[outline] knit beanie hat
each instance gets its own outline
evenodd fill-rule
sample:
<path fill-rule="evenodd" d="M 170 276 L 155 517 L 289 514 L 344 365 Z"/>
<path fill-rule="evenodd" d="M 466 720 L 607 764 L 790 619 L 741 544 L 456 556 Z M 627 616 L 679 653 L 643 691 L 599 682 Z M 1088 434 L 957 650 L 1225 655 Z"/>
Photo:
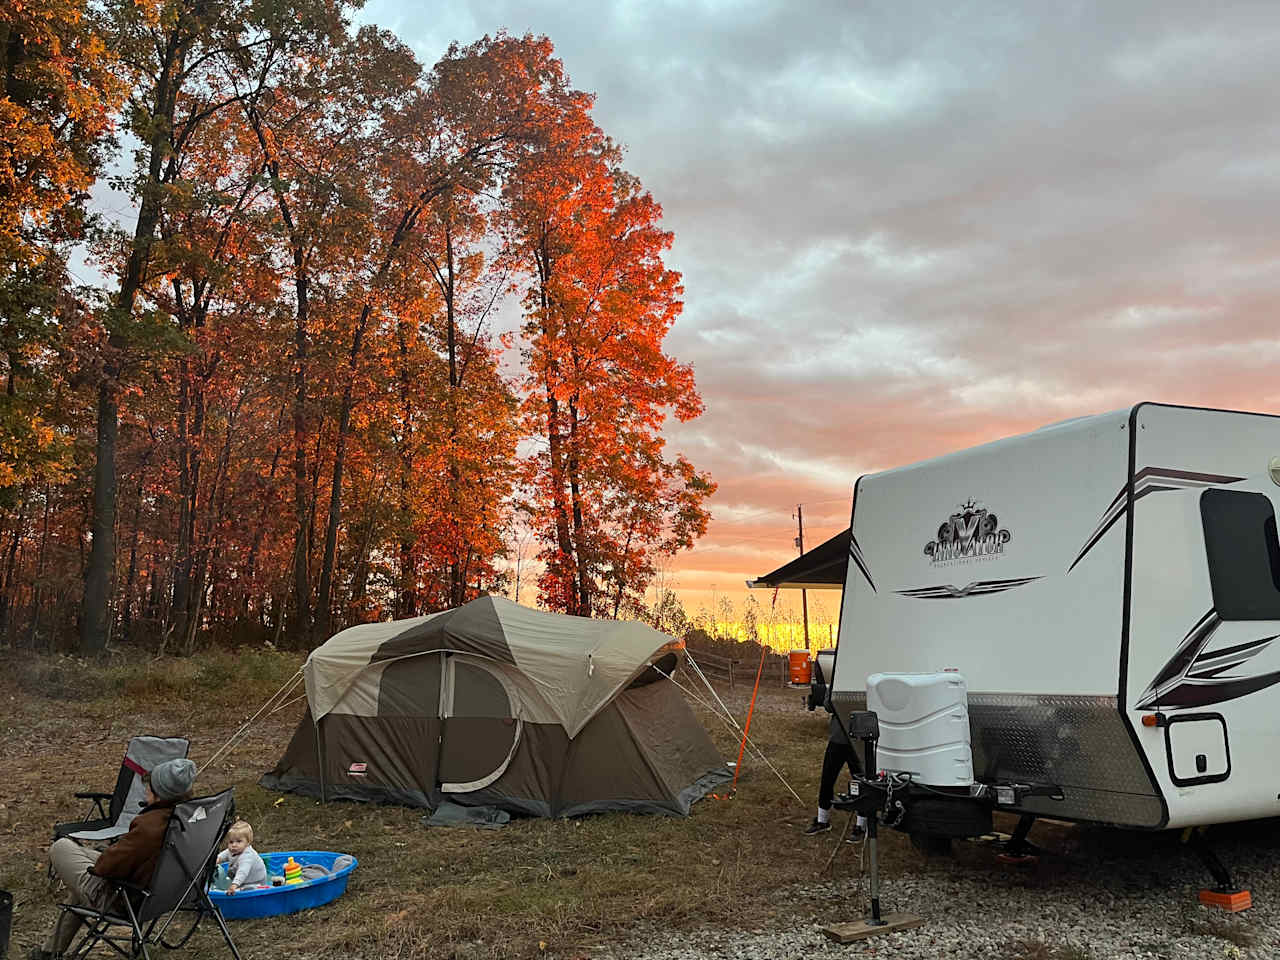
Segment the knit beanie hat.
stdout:
<path fill-rule="evenodd" d="M 189 759 L 181 758 L 166 761 L 158 765 L 151 771 L 150 778 L 152 792 L 160 800 L 171 800 L 185 795 L 190 791 L 195 779 L 197 771 L 196 765 Z"/>

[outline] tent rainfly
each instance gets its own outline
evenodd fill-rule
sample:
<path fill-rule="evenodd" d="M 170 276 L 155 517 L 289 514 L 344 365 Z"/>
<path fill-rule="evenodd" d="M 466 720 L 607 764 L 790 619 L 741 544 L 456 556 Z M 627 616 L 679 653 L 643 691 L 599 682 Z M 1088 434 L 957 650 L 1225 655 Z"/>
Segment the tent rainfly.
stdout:
<path fill-rule="evenodd" d="M 691 804 L 730 776 L 722 760 L 676 686 L 663 678 L 677 666 L 684 645 L 644 624 L 591 619 L 539 612 L 497 597 L 482 597 L 458 608 L 414 619 L 359 625 L 340 632 L 311 653 L 303 667 L 308 708 L 281 761 L 260 780 L 263 787 L 313 796 L 434 807 L 443 799 L 467 805 L 490 805 L 525 815 L 562 817 L 611 810 L 687 815 Z"/>

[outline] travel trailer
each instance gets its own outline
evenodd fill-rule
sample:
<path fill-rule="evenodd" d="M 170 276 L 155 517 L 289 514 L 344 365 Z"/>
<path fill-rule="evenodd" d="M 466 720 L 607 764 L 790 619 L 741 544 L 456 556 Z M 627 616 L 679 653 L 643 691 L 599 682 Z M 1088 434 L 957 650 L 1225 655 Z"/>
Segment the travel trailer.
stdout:
<path fill-rule="evenodd" d="M 1275 508 L 1280 499 L 1280 417 L 1142 402 L 1133 408 L 1066 422 L 909 466 L 863 476 L 856 482 L 831 701 L 840 717 L 873 708 L 880 717 L 878 768 L 897 778 L 900 827 L 926 835 L 961 836 L 989 829 L 991 809 L 1040 816 L 1153 830 L 1280 816 L 1280 548 Z"/>

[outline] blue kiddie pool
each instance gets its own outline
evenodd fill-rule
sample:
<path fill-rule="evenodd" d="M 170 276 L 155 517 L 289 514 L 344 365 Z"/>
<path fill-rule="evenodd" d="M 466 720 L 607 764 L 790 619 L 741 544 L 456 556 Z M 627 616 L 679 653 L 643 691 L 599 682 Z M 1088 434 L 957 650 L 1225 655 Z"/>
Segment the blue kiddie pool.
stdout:
<path fill-rule="evenodd" d="M 226 919 L 246 919 L 288 914 L 320 906 L 336 899 L 345 892 L 349 876 L 358 862 L 353 857 L 342 869 L 329 875 L 300 883 L 266 888 L 240 890 L 234 895 L 210 888 L 210 897 Z M 269 877 L 284 875 L 286 861 L 291 857 L 300 865 L 317 865 L 331 871 L 335 860 L 344 854 L 327 851 L 286 851 L 263 854 Z"/>

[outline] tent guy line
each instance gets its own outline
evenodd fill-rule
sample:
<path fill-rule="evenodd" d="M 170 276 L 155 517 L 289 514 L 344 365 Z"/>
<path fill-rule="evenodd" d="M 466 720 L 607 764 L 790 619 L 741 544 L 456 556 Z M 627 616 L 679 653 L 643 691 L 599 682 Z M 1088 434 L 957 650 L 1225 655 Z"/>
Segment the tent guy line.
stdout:
<path fill-rule="evenodd" d="M 721 716 L 716 710 L 690 690 L 676 680 L 673 675 L 666 673 L 654 664 L 650 664 L 651 668 L 669 680 L 678 688 L 693 698 L 706 709 L 711 712 L 737 734 L 743 735 L 744 741 L 755 751 L 756 755 L 774 774 L 800 804 L 804 807 L 804 802 L 786 779 L 782 775 L 758 746 L 747 737 L 741 726 L 737 724 L 730 713 Z M 697 666 L 686 648 L 686 661 L 694 665 L 696 671 L 715 696 L 715 691 Z"/>
<path fill-rule="evenodd" d="M 303 672 L 300 667 L 297 672 L 272 694 L 264 704 L 236 730 L 220 748 L 204 763 L 199 765 L 198 770 L 201 772 L 210 766 L 225 753 L 234 748 L 248 733 L 256 721 L 266 713 L 275 702 L 289 695 L 303 678 Z M 277 711 L 271 709 L 270 714 Z M 297 698 L 289 703 L 296 702 Z"/>
<path fill-rule="evenodd" d="M 722 715 L 709 703 L 697 695 L 694 691 L 675 680 L 673 675 L 663 671 L 655 665 L 651 665 L 653 669 L 700 705 L 714 716 L 736 736 L 742 733 L 742 728 L 736 724 L 731 714 Z M 767 759 L 757 746 L 748 740 L 748 745 L 751 749 L 755 758 L 767 763 Z"/>

